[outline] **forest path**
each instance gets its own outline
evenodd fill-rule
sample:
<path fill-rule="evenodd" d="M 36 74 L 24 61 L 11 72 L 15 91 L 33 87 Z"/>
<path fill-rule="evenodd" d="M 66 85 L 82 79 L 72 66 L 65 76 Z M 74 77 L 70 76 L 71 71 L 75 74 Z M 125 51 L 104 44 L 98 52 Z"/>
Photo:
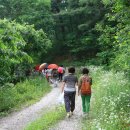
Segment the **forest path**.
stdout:
<path fill-rule="evenodd" d="M 74 112 L 74 114 L 69 118 L 66 117 L 65 119 L 61 121 L 57 124 L 48 130 L 81 130 L 82 129 L 81 126 L 81 122 L 83 118 L 82 117 L 82 108 L 81 101 L 81 97 L 76 95 L 76 100 L 75 104 L 76 104 Z"/>
<path fill-rule="evenodd" d="M 23 110 L 16 112 L 12 113 L 6 117 L 5 117 L 1 119 L 0 120 L 0 130 L 23 130 L 25 126 L 29 123 L 33 121 L 41 116 L 41 113 L 43 113 L 43 109 L 47 110 L 46 109 L 57 104 L 57 97 L 59 96 L 60 92 L 60 91 L 59 87 L 55 87 L 57 88 L 53 88 L 52 91 L 45 96 L 38 102 L 26 108 L 23 108 Z"/>
<path fill-rule="evenodd" d="M 58 102 L 57 99 L 59 97 L 60 93 L 60 87 L 56 87 L 57 88 L 53 88 L 51 92 L 49 93 L 38 102 L 33 105 L 30 106 L 18 112 L 15 112 L 4 118 L 0 119 L 0 130 L 24 130 L 27 124 L 35 120 L 41 116 L 41 112 L 42 113 L 51 107 L 57 105 Z M 75 114 L 70 117 L 71 118 L 67 118 L 67 117 L 51 128 L 49 129 L 52 130 L 81 130 L 81 128 L 80 124 L 82 120 L 82 110 L 81 101 L 81 97 L 76 95 L 76 105 L 74 113 Z M 60 86 L 60 84 L 58 85 Z"/>

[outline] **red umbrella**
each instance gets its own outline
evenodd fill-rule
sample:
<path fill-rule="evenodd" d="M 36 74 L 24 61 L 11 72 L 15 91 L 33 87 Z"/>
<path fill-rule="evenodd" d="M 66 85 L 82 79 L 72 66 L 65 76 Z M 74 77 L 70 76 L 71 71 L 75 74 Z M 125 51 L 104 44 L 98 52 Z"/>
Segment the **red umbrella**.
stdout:
<path fill-rule="evenodd" d="M 58 69 L 58 65 L 54 64 L 50 64 L 48 67 L 48 69 Z"/>
<path fill-rule="evenodd" d="M 45 67 L 46 69 L 47 63 L 44 63 L 39 66 L 39 70 L 43 70 Z"/>

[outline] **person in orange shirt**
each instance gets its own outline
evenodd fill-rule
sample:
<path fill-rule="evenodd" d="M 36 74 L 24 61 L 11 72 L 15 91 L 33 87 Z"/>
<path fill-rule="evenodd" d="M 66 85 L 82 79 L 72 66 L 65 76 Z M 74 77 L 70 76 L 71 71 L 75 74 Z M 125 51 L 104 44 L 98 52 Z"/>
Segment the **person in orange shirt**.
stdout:
<path fill-rule="evenodd" d="M 59 68 L 58 66 L 58 71 L 59 81 L 62 81 L 63 77 L 64 72 L 65 74 L 65 69 L 64 69 L 62 64 Z"/>

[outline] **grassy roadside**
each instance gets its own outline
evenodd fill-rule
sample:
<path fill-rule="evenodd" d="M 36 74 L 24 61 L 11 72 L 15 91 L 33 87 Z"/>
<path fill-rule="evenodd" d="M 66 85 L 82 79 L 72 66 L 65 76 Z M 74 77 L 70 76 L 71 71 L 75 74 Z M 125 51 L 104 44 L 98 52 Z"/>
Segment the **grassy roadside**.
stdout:
<path fill-rule="evenodd" d="M 112 71 L 105 71 L 100 67 L 90 67 L 91 74 L 93 78 L 93 89 L 94 89 L 93 93 L 93 97 L 94 99 L 91 105 L 90 119 L 86 120 L 83 121 L 83 130 L 87 130 L 85 129 L 92 130 L 125 130 L 123 129 L 127 130 L 130 129 L 130 92 L 130 86 L 129 81 L 125 76 L 124 74 L 120 72 L 116 73 Z"/>
<path fill-rule="evenodd" d="M 52 109 L 47 112 L 45 113 L 47 114 L 43 114 L 42 117 L 29 124 L 25 129 L 26 130 L 48 130 L 49 128 L 53 126 L 58 122 L 60 121 L 58 120 L 61 120 L 65 117 L 66 113 L 65 114 L 64 106 L 58 106 Z"/>
<path fill-rule="evenodd" d="M 23 82 L 21 82 L 14 86 L 9 84 L 5 87 L 1 87 L 0 90 L 0 113 L 1 111 L 0 116 L 4 116 L 10 112 L 15 109 L 19 109 L 20 107 L 24 105 L 27 106 L 31 104 L 32 104 L 37 101 L 43 96 L 51 90 L 51 88 L 46 80 L 42 77 L 37 76 L 29 79 L 27 79 Z"/>

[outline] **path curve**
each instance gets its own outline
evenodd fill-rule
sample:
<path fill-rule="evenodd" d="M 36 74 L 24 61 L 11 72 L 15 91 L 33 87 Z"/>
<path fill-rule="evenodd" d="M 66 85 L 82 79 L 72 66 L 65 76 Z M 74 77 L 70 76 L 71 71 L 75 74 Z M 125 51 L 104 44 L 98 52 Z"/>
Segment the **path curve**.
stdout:
<path fill-rule="evenodd" d="M 31 122 L 40 117 L 41 113 L 44 108 L 48 108 L 49 106 L 56 105 L 57 101 L 57 97 L 59 96 L 60 90 L 58 86 L 57 88 L 53 88 L 51 92 L 49 93 L 38 102 L 18 112 L 15 112 L 6 117 L 5 117 L 1 119 L 0 120 L 0 130 L 23 130 L 26 125 Z"/>

